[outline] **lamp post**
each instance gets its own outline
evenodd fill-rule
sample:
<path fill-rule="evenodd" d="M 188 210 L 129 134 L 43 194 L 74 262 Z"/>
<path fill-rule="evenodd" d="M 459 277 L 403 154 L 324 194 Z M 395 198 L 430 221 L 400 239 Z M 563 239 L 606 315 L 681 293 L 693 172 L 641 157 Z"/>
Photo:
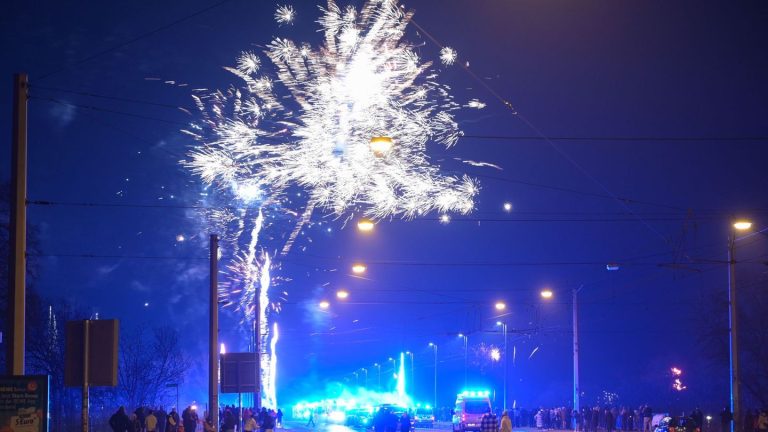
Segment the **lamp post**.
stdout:
<path fill-rule="evenodd" d="M 728 237 L 728 265 L 729 287 L 729 340 L 730 366 L 729 370 L 730 376 L 730 409 L 732 413 L 731 432 L 737 431 L 741 431 L 740 371 L 738 356 L 738 325 L 737 302 L 736 280 L 735 273 L 735 245 L 737 232 L 747 230 L 751 228 L 752 224 L 750 221 L 734 221 Z"/>
<path fill-rule="evenodd" d="M 407 350 L 406 355 L 410 357 L 411 381 L 410 379 L 411 385 L 411 393 L 415 398 L 415 384 L 414 363 L 414 353 Z"/>
<path fill-rule="evenodd" d="M 381 366 L 379 363 L 375 363 L 374 366 L 375 367 L 377 368 L 377 387 L 380 391 L 381 389 Z"/>
<path fill-rule="evenodd" d="M 458 337 L 463 339 L 464 345 L 464 386 L 466 389 L 467 385 L 467 379 L 468 357 L 468 336 L 462 333 L 458 333 Z"/>
<path fill-rule="evenodd" d="M 353 372 L 352 374 L 354 375 L 355 379 L 356 386 L 360 387 L 359 386 L 359 376 L 358 372 Z"/>
<path fill-rule="evenodd" d="M 434 409 L 438 411 L 437 394 L 438 385 L 437 382 L 437 362 L 438 346 L 430 341 L 429 346 L 433 348 L 434 358 Z"/>
<path fill-rule="evenodd" d="M 368 370 L 365 368 L 361 368 L 361 371 L 365 374 L 364 377 L 364 387 L 367 388 L 368 384 L 367 385 L 368 375 Z"/>
<path fill-rule="evenodd" d="M 502 327 L 504 342 L 504 367 L 503 390 L 503 410 L 506 410 L 507 406 L 507 391 L 508 369 L 508 351 L 507 324 L 499 321 L 495 324 Z"/>

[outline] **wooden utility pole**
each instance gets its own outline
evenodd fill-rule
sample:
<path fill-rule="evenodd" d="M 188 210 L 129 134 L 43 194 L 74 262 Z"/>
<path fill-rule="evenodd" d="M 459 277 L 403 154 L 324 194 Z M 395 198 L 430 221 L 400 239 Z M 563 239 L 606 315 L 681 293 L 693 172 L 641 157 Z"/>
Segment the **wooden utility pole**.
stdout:
<path fill-rule="evenodd" d="M 27 154 L 27 116 L 28 94 L 28 76 L 24 74 L 15 74 L 14 78 L 12 132 L 11 201 L 10 223 L 9 272 L 8 337 L 6 358 L 7 362 L 7 374 L 12 375 L 24 375 L 25 343 L 26 243 Z"/>
<path fill-rule="evenodd" d="M 218 321 L 218 236 L 213 233 L 210 237 L 210 308 L 209 335 L 209 391 L 208 404 L 209 414 L 213 425 L 219 425 L 218 414 L 218 378 L 219 366 Z"/>

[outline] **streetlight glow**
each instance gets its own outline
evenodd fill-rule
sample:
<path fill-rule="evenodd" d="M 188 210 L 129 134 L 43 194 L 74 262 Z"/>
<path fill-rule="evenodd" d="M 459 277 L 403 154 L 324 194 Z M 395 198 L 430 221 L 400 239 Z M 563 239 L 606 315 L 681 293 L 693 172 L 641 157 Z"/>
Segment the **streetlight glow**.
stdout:
<path fill-rule="evenodd" d="M 741 231 L 750 229 L 752 226 L 752 222 L 744 220 L 740 220 L 733 223 L 733 227 L 737 230 Z"/>
<path fill-rule="evenodd" d="M 367 268 L 367 266 L 363 264 L 359 263 L 352 265 L 352 272 L 356 274 L 361 274 L 366 272 Z"/>
<path fill-rule="evenodd" d="M 542 298 L 546 299 L 550 299 L 553 297 L 553 293 L 552 290 L 548 289 L 543 289 L 540 294 Z"/>
<path fill-rule="evenodd" d="M 495 309 L 498 310 L 502 310 L 506 309 L 506 304 L 503 302 L 499 301 L 495 303 Z"/>
<path fill-rule="evenodd" d="M 370 147 L 374 154 L 378 157 L 382 157 L 390 152 L 393 146 L 393 141 L 391 137 L 383 136 L 372 137 L 370 143 Z"/>
<path fill-rule="evenodd" d="M 327 309 L 330 307 L 330 303 L 327 301 L 324 300 L 319 303 L 319 307 L 322 309 Z"/>
<path fill-rule="evenodd" d="M 338 290 L 336 294 L 337 298 L 342 299 L 347 299 L 349 296 L 349 292 L 345 290 Z"/>
<path fill-rule="evenodd" d="M 357 223 L 358 230 L 364 232 L 369 232 L 373 230 L 375 226 L 375 224 L 372 220 L 363 218 L 364 219 L 360 219 Z"/>

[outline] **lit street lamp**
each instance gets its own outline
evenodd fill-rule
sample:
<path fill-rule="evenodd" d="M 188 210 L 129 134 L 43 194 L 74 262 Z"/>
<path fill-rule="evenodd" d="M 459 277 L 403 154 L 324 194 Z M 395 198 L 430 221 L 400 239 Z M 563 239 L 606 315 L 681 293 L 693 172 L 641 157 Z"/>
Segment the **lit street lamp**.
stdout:
<path fill-rule="evenodd" d="M 468 336 L 462 333 L 458 333 L 458 337 L 463 339 L 464 345 L 464 385 L 466 389 L 467 383 L 467 379 L 468 357 Z"/>
<path fill-rule="evenodd" d="M 338 290 L 336 294 L 337 298 L 343 300 L 348 298 L 349 296 L 349 292 L 345 290 Z"/>
<path fill-rule="evenodd" d="M 506 305 L 504 302 L 500 301 L 499 301 L 495 303 L 495 309 L 499 311 L 505 310 L 506 309 Z"/>
<path fill-rule="evenodd" d="M 506 410 L 507 406 L 507 390 L 508 368 L 508 351 L 507 324 L 500 321 L 496 323 L 497 326 L 501 326 L 503 331 L 504 345 L 504 368 L 503 391 L 503 410 Z"/>
<path fill-rule="evenodd" d="M 364 219 L 360 219 L 357 223 L 358 230 L 362 232 L 369 232 L 373 230 L 375 226 L 375 224 L 372 220 L 363 218 Z"/>
<path fill-rule="evenodd" d="M 367 268 L 367 266 L 361 263 L 357 263 L 352 266 L 352 272 L 355 274 L 362 274 L 366 272 Z"/>
<path fill-rule="evenodd" d="M 378 363 L 374 363 L 374 367 L 378 368 L 377 369 L 377 386 L 380 391 L 381 389 L 381 365 Z"/>
<path fill-rule="evenodd" d="M 367 381 L 368 379 L 368 370 L 365 368 L 361 368 L 361 371 L 365 374 L 364 377 L 364 386 L 366 389 L 368 385 Z"/>
<path fill-rule="evenodd" d="M 750 229 L 753 224 L 749 221 L 744 220 L 734 221 L 728 237 L 728 260 L 729 292 L 729 344 L 730 360 L 729 364 L 730 380 L 730 409 L 732 413 L 731 432 L 742 430 L 741 425 L 740 375 L 739 361 L 738 356 L 738 322 L 736 281 L 735 272 L 735 245 L 737 232 Z"/>
<path fill-rule="evenodd" d="M 437 390 L 438 386 L 437 381 L 437 362 L 438 346 L 430 341 L 429 346 L 433 348 L 434 356 L 434 406 L 436 411 L 438 409 L 437 394 Z"/>
<path fill-rule="evenodd" d="M 318 305 L 321 308 L 319 309 L 327 310 L 330 306 L 330 302 L 323 300 L 324 301 L 320 301 Z"/>

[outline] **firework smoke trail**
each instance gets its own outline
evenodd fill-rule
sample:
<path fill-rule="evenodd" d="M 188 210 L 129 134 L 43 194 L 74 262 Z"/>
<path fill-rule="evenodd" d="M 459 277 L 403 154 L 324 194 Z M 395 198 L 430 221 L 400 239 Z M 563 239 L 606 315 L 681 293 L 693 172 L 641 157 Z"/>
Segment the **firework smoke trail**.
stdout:
<path fill-rule="evenodd" d="M 296 239 L 300 233 L 304 225 L 310 220 L 315 208 L 315 204 L 314 201 L 310 201 L 301 217 L 297 222 L 293 230 L 290 234 L 281 252 L 282 257 L 283 256 L 287 255 Z"/>

